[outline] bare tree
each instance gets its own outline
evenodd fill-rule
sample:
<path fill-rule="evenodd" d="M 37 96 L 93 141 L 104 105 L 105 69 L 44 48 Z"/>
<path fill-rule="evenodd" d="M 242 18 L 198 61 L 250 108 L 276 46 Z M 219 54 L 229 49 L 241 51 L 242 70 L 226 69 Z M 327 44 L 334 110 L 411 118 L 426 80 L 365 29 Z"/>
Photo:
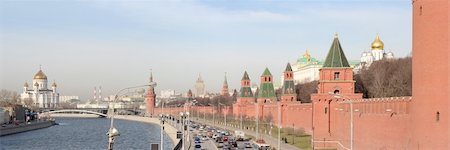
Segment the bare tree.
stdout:
<path fill-rule="evenodd" d="M 391 60 L 383 60 L 372 63 L 370 67 L 361 71 L 360 74 L 354 76 L 356 81 L 355 88 L 356 92 L 361 92 L 365 98 L 393 97 L 398 96 L 410 96 L 412 88 L 412 61 L 411 57 L 408 57 Z"/>
<path fill-rule="evenodd" d="M 5 90 L 6 89 L 2 89 L 1 91 L 0 89 L 0 105 L 3 106 L 12 106 L 16 104 L 20 104 L 20 96 L 17 92 Z"/>

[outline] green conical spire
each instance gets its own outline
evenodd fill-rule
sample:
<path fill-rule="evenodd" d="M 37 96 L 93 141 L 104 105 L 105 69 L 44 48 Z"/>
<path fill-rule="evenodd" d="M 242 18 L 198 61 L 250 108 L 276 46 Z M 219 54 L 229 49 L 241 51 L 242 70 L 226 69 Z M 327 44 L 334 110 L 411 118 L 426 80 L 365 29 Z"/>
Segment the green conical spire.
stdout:
<path fill-rule="evenodd" d="M 292 71 L 292 69 L 290 63 L 288 63 L 286 67 L 285 71 Z"/>
<path fill-rule="evenodd" d="M 264 72 L 263 72 L 262 76 L 272 76 L 272 75 L 267 67 L 266 67 Z"/>
<path fill-rule="evenodd" d="M 227 80 L 226 72 L 225 71 L 224 83 L 222 84 L 227 85 L 228 85 Z"/>
<path fill-rule="evenodd" d="M 250 86 L 242 86 L 240 90 L 240 95 L 238 96 L 243 97 L 253 97 L 253 94 Z M 250 80 L 250 79 L 246 71 L 245 70 L 242 80 Z"/>
<path fill-rule="evenodd" d="M 350 67 L 350 66 L 343 51 L 337 35 L 337 33 L 330 48 L 325 61 L 323 67 L 328 67 L 332 68 L 337 67 Z"/>
<path fill-rule="evenodd" d="M 277 98 L 275 97 L 275 93 L 274 88 L 272 81 L 270 79 L 273 77 L 267 67 L 262 75 L 264 77 L 269 77 L 269 81 L 267 82 L 261 82 L 259 94 L 258 92 L 258 98 L 271 99 Z"/>

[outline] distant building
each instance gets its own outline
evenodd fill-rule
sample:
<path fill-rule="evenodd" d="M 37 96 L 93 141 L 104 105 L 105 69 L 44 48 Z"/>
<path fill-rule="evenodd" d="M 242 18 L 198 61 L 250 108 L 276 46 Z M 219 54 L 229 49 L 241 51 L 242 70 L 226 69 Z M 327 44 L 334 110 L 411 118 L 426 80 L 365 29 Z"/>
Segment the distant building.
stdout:
<path fill-rule="evenodd" d="M 57 86 L 55 82 L 52 85 L 50 90 L 47 86 L 48 82 L 47 77 L 44 72 L 40 69 L 34 76 L 32 82 L 32 87 L 30 90 L 27 82 L 25 82 L 23 89 L 23 91 L 20 96 L 23 104 L 27 104 L 26 100 L 30 99 L 34 105 L 40 108 L 54 108 L 59 107 L 59 93 L 57 93 Z"/>
<path fill-rule="evenodd" d="M 159 98 L 166 98 L 167 99 L 175 96 L 175 90 L 168 89 L 166 90 L 162 90 L 161 89 Z"/>
<path fill-rule="evenodd" d="M 68 102 L 73 99 L 78 100 L 79 100 L 79 96 L 59 96 L 59 100 L 61 104 L 62 103 Z"/>
<path fill-rule="evenodd" d="M 196 94 L 195 96 L 200 97 L 205 97 L 206 95 L 205 89 L 205 85 L 203 80 L 200 74 L 199 75 L 199 76 L 196 82 L 195 87 L 196 91 L 195 95 Z"/>

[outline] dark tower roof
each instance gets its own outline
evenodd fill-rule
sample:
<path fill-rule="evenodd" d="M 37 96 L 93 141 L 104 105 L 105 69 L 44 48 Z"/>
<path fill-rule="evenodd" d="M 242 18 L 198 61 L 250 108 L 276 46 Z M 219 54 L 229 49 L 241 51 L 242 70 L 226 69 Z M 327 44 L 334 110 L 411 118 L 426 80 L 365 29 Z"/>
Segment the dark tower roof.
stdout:
<path fill-rule="evenodd" d="M 242 79 L 243 80 L 250 80 L 250 79 L 247 72 L 245 71 L 243 76 Z"/>
<path fill-rule="evenodd" d="M 325 61 L 323 67 L 327 67 L 331 68 L 336 67 L 350 67 L 350 66 L 340 44 L 337 34 L 336 34 L 332 44 L 330 48 Z"/>
<path fill-rule="evenodd" d="M 292 71 L 292 69 L 290 63 L 288 63 L 286 67 L 285 71 Z"/>

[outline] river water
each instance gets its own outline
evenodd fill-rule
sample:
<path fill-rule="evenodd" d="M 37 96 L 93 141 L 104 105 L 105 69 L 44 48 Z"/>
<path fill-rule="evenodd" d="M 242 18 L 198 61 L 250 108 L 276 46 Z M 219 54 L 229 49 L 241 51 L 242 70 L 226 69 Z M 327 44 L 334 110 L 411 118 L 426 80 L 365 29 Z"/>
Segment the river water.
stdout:
<path fill-rule="evenodd" d="M 0 137 L 0 150 L 92 150 L 107 149 L 107 137 L 106 133 L 110 126 L 110 120 L 106 118 L 56 118 L 56 122 L 60 124 L 51 127 L 32 131 L 26 132 Z M 133 149 L 142 149 L 149 150 L 151 143 L 160 143 L 160 126 L 155 124 L 151 124 L 139 122 L 115 119 L 114 121 L 114 125 L 119 131 L 121 135 L 115 139 L 114 149 L 126 150 Z M 168 150 L 172 149 L 172 143 L 169 137 L 165 133 L 164 140 L 164 150 Z"/>

